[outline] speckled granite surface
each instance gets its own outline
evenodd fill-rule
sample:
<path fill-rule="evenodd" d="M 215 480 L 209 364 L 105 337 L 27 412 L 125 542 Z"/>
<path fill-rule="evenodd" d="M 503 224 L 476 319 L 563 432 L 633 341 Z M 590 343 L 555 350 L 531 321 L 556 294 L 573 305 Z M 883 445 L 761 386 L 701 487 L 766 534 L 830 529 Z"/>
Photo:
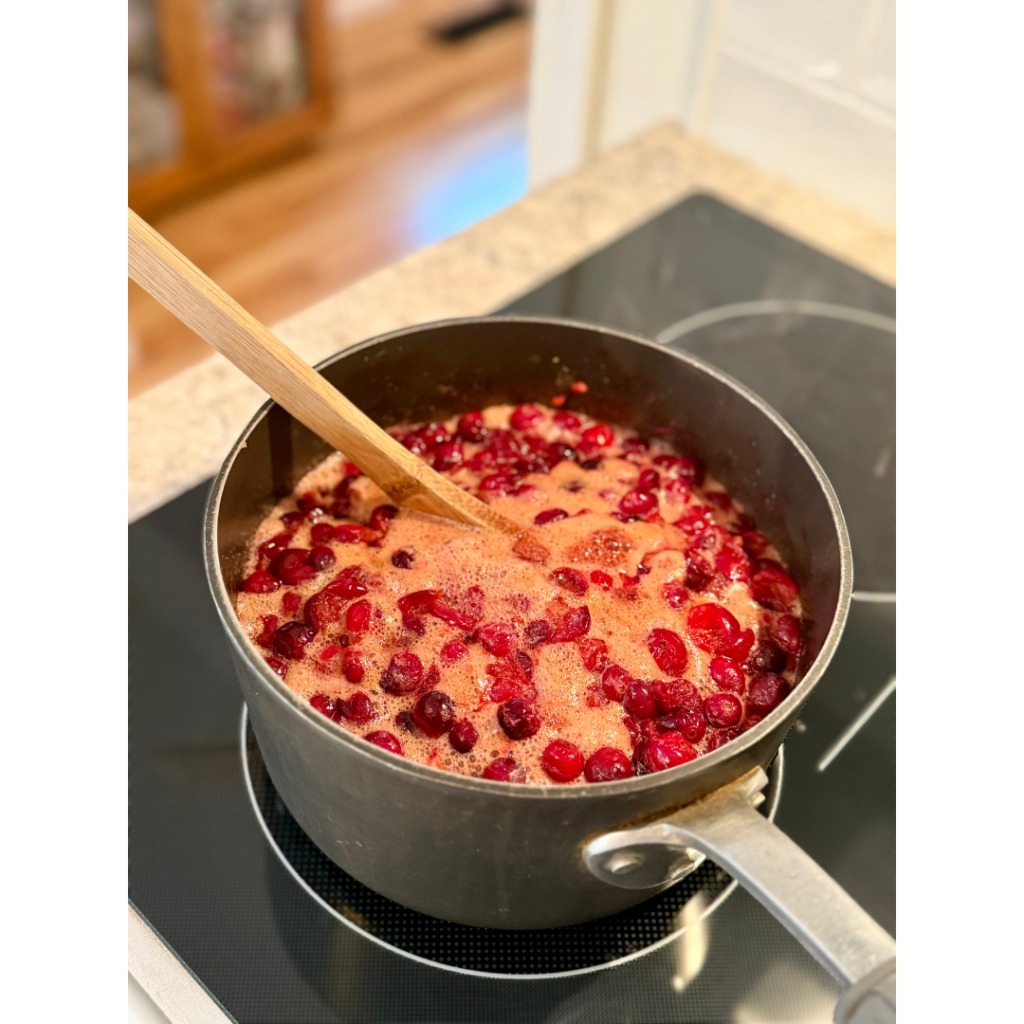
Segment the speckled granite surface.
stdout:
<path fill-rule="evenodd" d="M 311 364 L 366 338 L 420 322 L 489 313 L 693 192 L 707 192 L 885 281 L 895 281 L 895 233 L 805 190 L 776 179 L 666 123 L 455 236 L 420 251 L 367 277 L 273 327 L 276 334 Z M 129 401 L 128 517 L 131 522 L 215 473 L 237 435 L 267 396 L 218 354 Z"/>

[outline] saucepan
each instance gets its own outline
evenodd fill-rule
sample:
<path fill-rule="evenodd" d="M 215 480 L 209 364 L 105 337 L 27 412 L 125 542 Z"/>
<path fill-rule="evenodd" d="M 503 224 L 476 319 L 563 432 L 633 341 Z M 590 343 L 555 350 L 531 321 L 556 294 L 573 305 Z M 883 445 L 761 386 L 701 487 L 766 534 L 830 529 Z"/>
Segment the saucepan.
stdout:
<path fill-rule="evenodd" d="M 497 317 L 446 321 L 398 331 L 355 345 L 318 366 L 319 371 L 381 425 L 435 419 L 500 402 L 545 401 L 578 379 L 589 385 L 575 407 L 600 419 L 629 425 L 645 436 L 662 427 L 679 450 L 701 457 L 780 550 L 800 588 L 806 616 L 802 677 L 784 703 L 743 735 L 695 761 L 658 773 L 609 783 L 566 786 L 515 785 L 453 774 L 398 758 L 337 727 L 297 697 L 267 665 L 240 627 L 233 608 L 249 543 L 260 520 L 328 450 L 325 443 L 272 402 L 260 409 L 228 456 L 207 501 L 205 548 L 207 574 L 262 754 L 277 790 L 299 824 L 326 855 L 364 885 L 405 906 L 452 922 L 489 928 L 532 929 L 574 924 L 616 913 L 679 881 L 705 854 L 738 879 L 848 988 L 836 1019 L 895 1012 L 895 941 L 807 855 L 755 809 L 768 766 L 837 649 L 852 591 L 852 559 L 845 522 L 831 486 L 811 452 L 780 416 L 741 383 L 695 357 L 611 329 L 556 319 Z"/>

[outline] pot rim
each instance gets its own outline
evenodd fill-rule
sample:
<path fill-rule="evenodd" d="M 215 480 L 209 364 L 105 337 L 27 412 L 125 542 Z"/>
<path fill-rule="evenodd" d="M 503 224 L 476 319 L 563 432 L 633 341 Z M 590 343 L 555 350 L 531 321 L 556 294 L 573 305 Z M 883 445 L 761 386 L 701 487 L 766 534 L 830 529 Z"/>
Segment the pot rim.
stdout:
<path fill-rule="evenodd" d="M 230 450 L 210 490 L 204 516 L 204 559 L 208 583 L 220 618 L 235 651 L 290 714 L 296 714 L 337 742 L 348 746 L 353 754 L 374 760 L 383 769 L 408 774 L 429 783 L 522 800 L 597 799 L 613 794 L 636 794 L 694 777 L 735 760 L 738 774 L 750 767 L 742 756 L 805 702 L 825 671 L 839 643 L 851 602 L 853 566 L 849 535 L 835 491 L 816 458 L 792 427 L 756 393 L 729 375 L 694 356 L 624 331 L 566 318 L 507 315 L 452 318 L 414 325 L 365 339 L 322 360 L 314 368 L 319 372 L 341 359 L 390 340 L 441 327 L 520 323 L 574 328 L 596 332 L 648 347 L 687 363 L 742 395 L 779 428 L 808 464 L 826 498 L 839 541 L 840 579 L 836 610 L 820 652 L 786 700 L 750 730 L 712 752 L 666 771 L 598 784 L 574 786 L 515 784 L 461 775 L 396 756 L 335 725 L 301 699 L 272 671 L 242 629 L 220 570 L 217 529 L 221 500 L 230 471 L 254 429 L 276 403 L 269 399 L 256 412 Z"/>

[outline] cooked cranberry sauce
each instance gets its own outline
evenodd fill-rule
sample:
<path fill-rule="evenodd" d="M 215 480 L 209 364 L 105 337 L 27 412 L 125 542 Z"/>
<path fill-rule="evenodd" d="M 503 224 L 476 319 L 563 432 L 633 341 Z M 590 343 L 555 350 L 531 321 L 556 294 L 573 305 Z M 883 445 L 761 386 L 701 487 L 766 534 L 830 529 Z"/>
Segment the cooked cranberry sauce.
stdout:
<path fill-rule="evenodd" d="M 664 443 L 569 411 L 527 404 L 475 410 L 449 420 L 390 430 L 407 448 L 525 529 L 519 537 L 483 532 L 391 506 L 385 494 L 337 453 L 316 467 L 257 529 L 238 603 L 240 622 L 275 673 L 324 716 L 388 752 L 453 772 L 510 782 L 584 785 L 667 769 L 694 759 L 743 733 L 782 702 L 795 682 L 802 641 L 799 591 L 767 538 L 695 458 L 675 453 Z"/>

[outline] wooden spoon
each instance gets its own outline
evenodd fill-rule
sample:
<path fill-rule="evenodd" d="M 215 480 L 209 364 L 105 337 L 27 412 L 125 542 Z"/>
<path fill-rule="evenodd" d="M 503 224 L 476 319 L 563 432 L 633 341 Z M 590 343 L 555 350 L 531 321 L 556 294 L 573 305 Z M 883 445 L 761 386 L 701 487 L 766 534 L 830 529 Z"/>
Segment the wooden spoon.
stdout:
<path fill-rule="evenodd" d="M 173 247 L 168 241 L 129 209 L 128 214 L 129 276 L 242 371 L 292 415 L 355 463 L 399 505 L 480 527 L 516 533 L 521 529 L 429 467 L 385 432 Z"/>

